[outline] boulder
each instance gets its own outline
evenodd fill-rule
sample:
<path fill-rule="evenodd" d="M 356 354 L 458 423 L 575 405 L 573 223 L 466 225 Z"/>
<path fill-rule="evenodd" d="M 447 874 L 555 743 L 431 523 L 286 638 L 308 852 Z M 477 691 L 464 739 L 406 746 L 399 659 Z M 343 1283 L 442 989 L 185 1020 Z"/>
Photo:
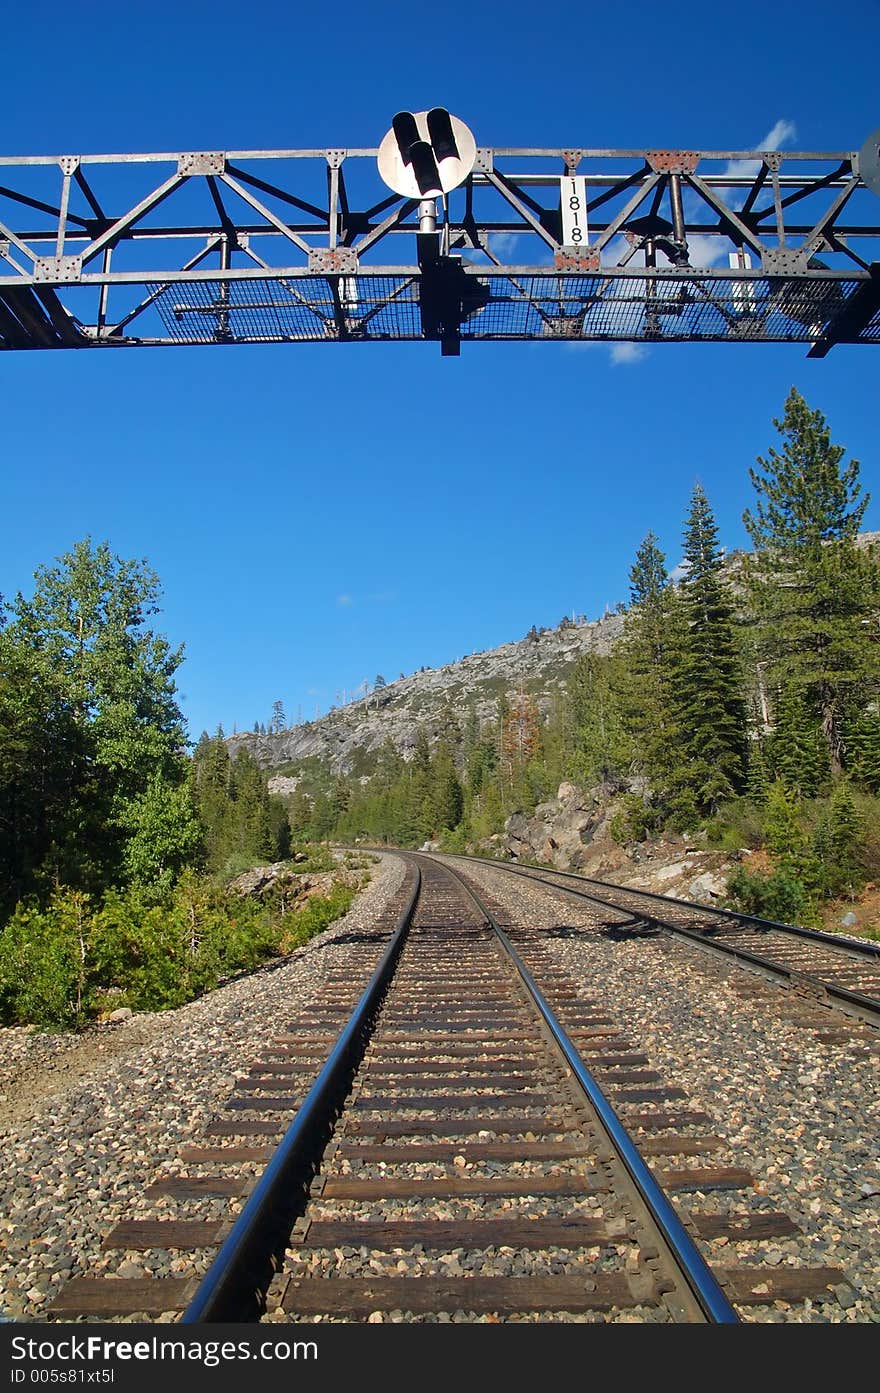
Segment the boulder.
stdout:
<path fill-rule="evenodd" d="M 559 802 L 565 802 L 573 799 L 582 797 L 582 791 L 572 784 L 568 782 L 564 782 L 560 784 L 556 795 Z"/>
<path fill-rule="evenodd" d="M 290 872 L 283 863 L 277 863 L 265 866 L 256 867 L 243 873 L 231 881 L 228 888 L 232 892 L 244 896 L 261 896 L 264 890 L 278 879 L 282 875 L 289 876 Z"/>
<path fill-rule="evenodd" d="M 691 882 L 688 888 L 688 897 L 701 903 L 711 903 L 723 897 L 726 893 L 726 878 L 722 875 L 710 871 L 706 871 Z"/>
<path fill-rule="evenodd" d="M 650 871 L 650 878 L 656 885 L 664 885 L 673 880 L 679 879 L 687 873 L 688 869 L 686 862 L 677 861 L 670 864 L 658 866 Z"/>

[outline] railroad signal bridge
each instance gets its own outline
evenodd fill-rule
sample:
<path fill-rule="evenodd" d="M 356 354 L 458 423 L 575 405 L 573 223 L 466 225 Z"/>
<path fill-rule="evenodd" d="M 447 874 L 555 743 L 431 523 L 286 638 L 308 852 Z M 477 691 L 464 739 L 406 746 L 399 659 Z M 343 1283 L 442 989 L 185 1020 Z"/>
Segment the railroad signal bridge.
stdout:
<path fill-rule="evenodd" d="M 858 150 L 825 152 L 492 148 L 478 145 L 462 122 L 439 107 L 428 113 L 399 113 L 381 147 L 0 157 L 0 349 L 275 343 L 436 341 L 448 355 L 475 341 L 788 342 L 808 344 L 810 356 L 822 356 L 837 343 L 880 343 L 880 130 Z M 411 176 L 411 186 L 386 183 L 391 166 Z"/>

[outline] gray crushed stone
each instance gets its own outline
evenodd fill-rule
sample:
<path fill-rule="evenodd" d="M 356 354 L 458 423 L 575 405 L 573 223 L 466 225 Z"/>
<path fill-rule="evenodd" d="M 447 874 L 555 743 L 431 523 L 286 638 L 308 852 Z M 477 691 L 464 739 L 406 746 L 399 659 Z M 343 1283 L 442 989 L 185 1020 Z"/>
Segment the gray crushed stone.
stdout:
<path fill-rule="evenodd" d="M 686 1089 L 686 1104 L 709 1113 L 712 1132 L 724 1139 L 727 1148 L 713 1154 L 712 1163 L 746 1167 L 756 1178 L 757 1191 L 738 1207 L 729 1194 L 708 1192 L 688 1198 L 703 1212 L 761 1208 L 786 1211 L 804 1232 L 796 1238 L 734 1245 L 720 1239 L 702 1246 L 708 1260 L 730 1265 L 761 1261 L 840 1266 L 846 1275 L 831 1301 L 743 1309 L 744 1320 L 766 1322 L 880 1322 L 880 1104 L 877 1087 L 879 1033 L 852 1021 L 849 1040 L 822 1042 L 814 1029 L 798 1023 L 798 1004 L 786 993 L 735 965 L 719 970 L 713 957 L 668 936 L 629 938 L 602 933 L 599 913 L 502 870 L 468 864 L 467 871 L 506 910 L 512 923 L 548 930 L 545 946 L 581 987 L 583 996 L 605 1008 L 665 1080 Z M 829 1011 L 827 1025 L 845 1023 Z"/>

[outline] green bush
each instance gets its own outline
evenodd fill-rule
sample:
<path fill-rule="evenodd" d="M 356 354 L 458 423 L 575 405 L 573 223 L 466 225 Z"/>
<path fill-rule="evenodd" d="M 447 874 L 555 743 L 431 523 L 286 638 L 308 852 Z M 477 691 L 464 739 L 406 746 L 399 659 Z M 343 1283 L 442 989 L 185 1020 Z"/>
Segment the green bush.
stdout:
<path fill-rule="evenodd" d="M 609 831 L 613 839 L 620 845 L 633 841 L 642 841 L 656 828 L 657 820 L 655 811 L 636 794 L 627 794 L 622 798 L 609 823 Z"/>
<path fill-rule="evenodd" d="M 89 977 L 91 953 L 92 917 L 89 898 L 80 892 L 67 890 L 54 893 L 44 910 L 34 902 L 19 904 L 0 934 L 0 1019 L 5 1024 L 19 1025 L 31 1023 L 51 1027 L 81 1024 L 91 1012 L 92 1000 Z"/>
<path fill-rule="evenodd" d="M 98 908 L 80 891 L 60 890 L 43 909 L 34 903 L 20 904 L 0 934 L 0 1022 L 76 1029 L 112 1005 L 150 1012 L 177 1007 L 214 988 L 221 980 L 298 947 L 348 911 L 357 889 L 337 883 L 328 896 L 312 898 L 301 908 L 282 913 L 256 899 L 229 894 L 208 881 L 186 872 L 174 888 L 160 896 L 154 887 L 108 891 Z"/>
<path fill-rule="evenodd" d="M 470 830 L 468 824 L 463 822 L 454 829 L 443 828 L 439 836 L 440 847 L 443 851 L 453 854 L 461 854 L 466 852 L 470 839 Z"/>
<path fill-rule="evenodd" d="M 709 844 L 725 851 L 734 852 L 743 848 L 756 849 L 762 845 L 764 809 L 751 798 L 740 798 L 721 805 L 717 815 L 707 823 L 707 839 Z"/>
<path fill-rule="evenodd" d="M 347 913 L 357 892 L 353 887 L 336 884 L 328 897 L 314 897 L 301 909 L 285 916 L 283 921 L 282 944 L 283 951 L 288 952 L 302 945 Z"/>
<path fill-rule="evenodd" d="M 751 873 L 740 865 L 728 878 L 729 906 L 752 915 L 787 923 L 812 925 L 817 922 L 816 912 L 807 887 L 788 870 L 778 869 L 766 875 Z"/>

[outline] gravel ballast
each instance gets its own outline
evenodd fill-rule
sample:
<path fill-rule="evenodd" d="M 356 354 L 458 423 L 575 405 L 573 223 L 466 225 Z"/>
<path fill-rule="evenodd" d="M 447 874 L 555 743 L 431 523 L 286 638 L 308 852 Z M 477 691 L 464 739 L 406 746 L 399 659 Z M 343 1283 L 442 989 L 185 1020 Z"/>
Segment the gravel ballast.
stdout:
<path fill-rule="evenodd" d="M 512 923 L 547 929 L 547 948 L 590 998 L 608 1010 L 666 1080 L 686 1089 L 689 1105 L 705 1110 L 712 1119 L 711 1130 L 728 1143 L 717 1161 L 750 1169 L 769 1208 L 785 1210 L 804 1231 L 809 1263 L 841 1266 L 847 1277 L 834 1302 L 789 1309 L 757 1308 L 744 1318 L 765 1321 L 880 1322 L 880 1111 L 877 1088 L 878 1033 L 853 1022 L 851 1040 L 833 1044 L 819 1040 L 815 1031 L 798 1023 L 797 1003 L 789 994 L 735 965 L 720 970 L 714 958 L 666 935 L 630 937 L 600 932 L 604 921 L 614 918 L 559 893 L 549 898 L 544 887 L 502 870 L 451 859 L 504 908 Z M 727 1263 L 749 1262 L 750 1246 L 738 1244 L 723 1255 L 709 1245 L 709 1258 Z M 805 1252 L 803 1237 L 797 1244 L 779 1241 L 762 1245 L 761 1251 L 779 1250 L 781 1259 Z M 714 1197 L 706 1193 L 698 1207 L 708 1209 Z M 717 1196 L 718 1208 L 729 1208 L 729 1197 Z"/>

